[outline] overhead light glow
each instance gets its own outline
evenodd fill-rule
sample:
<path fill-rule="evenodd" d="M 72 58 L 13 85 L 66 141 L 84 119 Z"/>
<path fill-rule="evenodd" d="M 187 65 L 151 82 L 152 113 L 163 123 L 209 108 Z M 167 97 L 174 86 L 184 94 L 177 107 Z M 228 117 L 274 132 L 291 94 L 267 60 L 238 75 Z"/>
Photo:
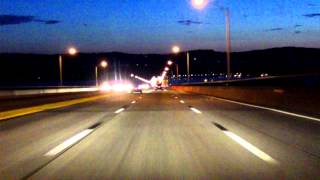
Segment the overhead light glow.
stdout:
<path fill-rule="evenodd" d="M 68 49 L 68 53 L 71 55 L 75 55 L 77 53 L 77 49 L 73 47 L 72 47 Z"/>
<path fill-rule="evenodd" d="M 100 63 L 101 67 L 106 68 L 108 65 L 109 64 L 105 61 L 103 61 Z"/>
<path fill-rule="evenodd" d="M 205 8 L 208 3 L 208 0 L 191 0 L 191 3 L 193 7 L 197 9 L 201 9 Z"/>
<path fill-rule="evenodd" d="M 180 47 L 178 46 L 173 46 L 172 48 L 172 52 L 176 54 L 180 52 Z"/>
<path fill-rule="evenodd" d="M 106 82 L 105 82 L 100 86 L 100 90 L 103 91 L 111 91 L 112 90 L 112 86 L 111 86 Z"/>

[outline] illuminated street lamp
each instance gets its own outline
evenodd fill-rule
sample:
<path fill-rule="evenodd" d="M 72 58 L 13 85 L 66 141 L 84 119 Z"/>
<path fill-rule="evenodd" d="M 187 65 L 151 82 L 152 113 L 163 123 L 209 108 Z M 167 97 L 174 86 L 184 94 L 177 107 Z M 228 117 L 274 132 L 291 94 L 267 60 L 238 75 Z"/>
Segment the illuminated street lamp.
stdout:
<path fill-rule="evenodd" d="M 59 55 L 59 70 L 60 86 L 64 85 L 63 84 L 63 62 L 62 55 Z M 73 47 L 72 47 L 68 49 L 68 54 L 73 56 L 77 54 L 77 49 Z"/>
<path fill-rule="evenodd" d="M 171 66 L 173 63 L 170 59 L 168 62 L 167 60 L 167 65 Z"/>
<path fill-rule="evenodd" d="M 165 72 L 169 71 L 169 68 L 167 67 L 165 67 Z"/>
<path fill-rule="evenodd" d="M 106 68 L 108 64 L 106 61 L 102 61 L 100 64 L 101 67 Z"/>
<path fill-rule="evenodd" d="M 175 46 L 172 47 L 172 51 L 174 54 L 178 54 L 180 51 L 180 47 L 175 45 Z M 176 75 L 178 78 L 179 70 L 179 66 L 177 62 L 176 64 Z"/>
<path fill-rule="evenodd" d="M 226 21 L 226 44 L 227 62 L 227 77 L 230 78 L 231 78 L 231 41 L 230 24 L 230 13 L 228 8 L 223 7 L 221 8 L 224 12 Z M 191 2 L 192 6 L 196 9 L 200 9 L 200 10 L 206 7 L 208 3 L 209 0 L 191 0 Z"/>
<path fill-rule="evenodd" d="M 187 68 L 188 80 L 190 77 L 190 56 L 188 51 L 186 52 L 187 54 L 187 60 L 186 58 L 187 63 L 185 64 L 187 64 Z M 180 52 L 180 47 L 177 46 L 173 46 L 172 50 L 174 54 L 175 53 L 176 54 Z M 178 66 L 176 63 L 177 75 L 178 77 Z"/>
<path fill-rule="evenodd" d="M 75 55 L 77 53 L 77 49 L 76 49 L 73 47 L 71 47 L 71 49 L 70 47 L 68 51 L 70 55 Z"/>
<path fill-rule="evenodd" d="M 103 60 L 104 61 L 101 61 L 99 65 L 95 66 L 95 74 L 96 86 L 100 85 L 99 84 L 98 79 L 98 73 L 99 67 L 104 68 L 106 68 L 108 65 L 107 61 Z"/>
<path fill-rule="evenodd" d="M 192 0 L 191 3 L 193 7 L 197 9 L 201 9 L 205 8 L 208 3 L 208 0 Z"/>
<path fill-rule="evenodd" d="M 178 46 L 173 46 L 172 48 L 172 52 L 176 54 L 178 54 L 180 51 L 180 47 Z"/>

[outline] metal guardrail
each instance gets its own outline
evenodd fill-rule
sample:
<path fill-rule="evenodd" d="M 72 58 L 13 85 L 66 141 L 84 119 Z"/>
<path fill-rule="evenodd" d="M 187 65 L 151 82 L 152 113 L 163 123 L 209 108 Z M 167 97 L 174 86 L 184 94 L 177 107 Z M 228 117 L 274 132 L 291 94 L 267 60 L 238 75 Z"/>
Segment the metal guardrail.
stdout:
<path fill-rule="evenodd" d="M 320 74 L 304 74 L 302 75 L 296 75 L 278 76 L 258 77 L 250 78 L 223 80 L 217 80 L 208 78 L 206 82 L 204 82 L 205 77 L 202 78 L 201 81 L 194 81 L 194 79 L 190 81 L 191 80 L 179 81 L 170 81 L 170 85 L 181 86 L 235 86 L 301 86 L 320 87 Z"/>

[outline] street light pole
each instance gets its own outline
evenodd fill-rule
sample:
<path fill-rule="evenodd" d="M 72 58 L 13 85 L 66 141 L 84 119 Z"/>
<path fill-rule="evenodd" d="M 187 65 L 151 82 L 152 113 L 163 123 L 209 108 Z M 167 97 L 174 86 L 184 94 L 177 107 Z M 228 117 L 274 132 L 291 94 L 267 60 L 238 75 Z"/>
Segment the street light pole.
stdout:
<path fill-rule="evenodd" d="M 59 83 L 61 87 L 63 84 L 63 58 L 62 56 L 64 55 L 59 55 L 59 77 L 60 83 Z M 78 50 L 72 47 L 68 49 L 68 54 L 71 55 L 76 55 L 77 51 Z"/>
<path fill-rule="evenodd" d="M 95 76 L 96 86 L 98 86 L 98 66 L 95 66 Z"/>
<path fill-rule="evenodd" d="M 188 50 L 187 52 L 187 73 L 188 81 L 190 78 L 190 56 Z"/>
<path fill-rule="evenodd" d="M 59 55 L 59 72 L 60 86 L 64 85 L 63 84 L 63 74 L 62 67 L 63 69 L 62 64 L 62 55 Z"/>
<path fill-rule="evenodd" d="M 226 22 L 226 47 L 227 65 L 227 78 L 230 79 L 231 77 L 231 45 L 230 20 L 230 13 L 229 8 L 222 7 L 220 8 L 224 11 Z M 199 10 L 201 10 L 204 8 L 205 8 L 209 1 L 201 0 L 191 0 L 191 3 L 193 7 Z"/>
<path fill-rule="evenodd" d="M 106 68 L 108 65 L 107 61 L 104 60 L 100 62 L 100 64 L 95 66 L 95 76 L 96 86 L 99 86 L 99 82 L 98 77 L 99 77 L 98 72 L 99 74 L 98 70 L 99 72 L 99 67 L 104 68 Z"/>
<path fill-rule="evenodd" d="M 228 8 L 225 8 L 224 11 L 225 11 L 226 25 L 226 44 L 227 60 L 227 76 L 229 80 L 231 77 L 231 43 L 230 26 L 230 13 Z"/>
<path fill-rule="evenodd" d="M 176 62 L 176 77 L 178 80 L 179 72 L 179 66 Z"/>

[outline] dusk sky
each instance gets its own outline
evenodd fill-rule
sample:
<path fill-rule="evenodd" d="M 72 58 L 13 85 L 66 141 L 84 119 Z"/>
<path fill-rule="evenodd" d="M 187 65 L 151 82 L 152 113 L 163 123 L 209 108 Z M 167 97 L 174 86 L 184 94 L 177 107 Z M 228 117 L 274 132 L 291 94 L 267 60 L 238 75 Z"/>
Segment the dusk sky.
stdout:
<path fill-rule="evenodd" d="M 320 0 L 217 0 L 208 2 L 208 6 L 200 11 L 192 7 L 189 0 L 88 0 L 84 1 L 74 0 L 0 0 L 0 52 L 45 53 L 53 54 L 64 52 L 67 47 L 74 46 L 82 52 L 105 52 L 118 51 L 130 53 L 170 53 L 172 45 L 179 45 L 183 50 L 198 49 L 213 49 L 219 51 L 225 51 L 225 21 L 224 12 L 218 7 L 226 7 L 230 8 L 232 46 L 233 51 L 240 51 L 288 46 L 311 47 L 320 48 Z"/>

